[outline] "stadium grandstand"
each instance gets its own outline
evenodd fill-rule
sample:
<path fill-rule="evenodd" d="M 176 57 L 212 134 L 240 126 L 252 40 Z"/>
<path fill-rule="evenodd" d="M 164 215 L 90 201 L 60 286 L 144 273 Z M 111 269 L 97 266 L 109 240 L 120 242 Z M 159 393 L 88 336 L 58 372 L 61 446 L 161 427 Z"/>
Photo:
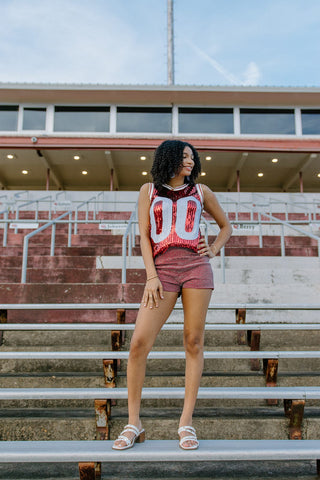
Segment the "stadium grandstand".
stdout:
<path fill-rule="evenodd" d="M 311 479 L 320 474 L 320 414 L 319 410 L 320 324 L 320 88 L 224 87 L 164 85 L 0 84 L 0 360 L 0 479 L 44 478 L 79 479 L 120 478 L 236 478 Z M 184 358 L 182 338 L 182 305 L 179 301 L 150 354 L 141 410 L 148 441 L 125 452 L 112 451 L 111 445 L 125 423 L 127 390 L 125 375 L 130 339 L 146 278 L 141 255 L 136 212 L 137 195 L 142 183 L 149 182 L 154 149 L 165 139 L 183 139 L 193 144 L 200 153 L 202 172 L 199 181 L 209 186 L 217 195 L 235 230 L 227 245 L 213 261 L 215 288 L 207 317 L 205 365 L 194 422 L 200 439 L 200 449 L 191 453 L 178 450 L 176 424 L 183 397 Z M 218 229 L 204 214 L 201 227 L 204 235 L 213 241 Z"/>

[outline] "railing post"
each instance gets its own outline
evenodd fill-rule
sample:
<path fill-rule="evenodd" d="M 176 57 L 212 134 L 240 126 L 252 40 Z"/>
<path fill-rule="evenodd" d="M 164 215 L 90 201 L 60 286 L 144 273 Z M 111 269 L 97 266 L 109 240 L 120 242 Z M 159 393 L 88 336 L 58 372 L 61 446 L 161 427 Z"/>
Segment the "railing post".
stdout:
<path fill-rule="evenodd" d="M 221 263 L 222 277 L 222 283 L 224 284 L 226 283 L 225 270 L 225 247 L 222 247 L 221 251 L 220 252 Z"/>
<path fill-rule="evenodd" d="M 29 242 L 28 236 L 25 236 L 24 239 L 23 253 L 22 268 L 21 279 L 21 283 L 26 283 L 27 262 L 28 252 L 28 240 Z"/>
<path fill-rule="evenodd" d="M 285 248 L 284 231 L 284 226 L 282 223 L 281 228 L 281 256 L 285 256 Z"/>
<path fill-rule="evenodd" d="M 126 235 L 124 235 L 122 241 L 122 281 L 121 279 L 122 284 L 125 284 L 126 282 L 126 254 L 127 254 L 126 250 L 127 244 L 126 239 Z"/>
<path fill-rule="evenodd" d="M 8 227 L 8 209 L 5 213 L 4 211 L 4 221 L 5 219 L 4 227 L 3 244 L 4 247 L 8 246 L 7 245 Z"/>
<path fill-rule="evenodd" d="M 261 216 L 261 214 L 259 211 L 258 213 L 259 230 L 259 247 L 262 248 L 263 248 L 263 244 L 262 231 Z"/>
<path fill-rule="evenodd" d="M 68 232 L 68 247 L 71 247 L 72 241 L 72 212 L 70 212 L 69 215 Z"/>
<path fill-rule="evenodd" d="M 55 237 L 56 227 L 56 223 L 53 223 L 52 227 L 51 242 L 50 256 L 54 256 L 55 248 Z"/>
<path fill-rule="evenodd" d="M 75 218 L 74 231 L 75 236 L 77 233 L 77 229 L 78 213 L 78 209 L 76 206 L 75 213 Z"/>

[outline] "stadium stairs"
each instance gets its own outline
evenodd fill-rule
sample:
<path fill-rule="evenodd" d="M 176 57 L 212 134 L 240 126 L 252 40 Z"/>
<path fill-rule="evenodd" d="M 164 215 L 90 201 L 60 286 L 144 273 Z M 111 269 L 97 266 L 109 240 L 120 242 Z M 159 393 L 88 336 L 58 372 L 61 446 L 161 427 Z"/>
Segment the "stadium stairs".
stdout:
<path fill-rule="evenodd" d="M 50 232 L 41 233 L 30 242 L 26 285 L 20 284 L 22 249 L 24 232 L 10 233 L 7 247 L 0 247 L 0 264 L 1 270 L 0 303 L 124 303 L 139 303 L 142 294 L 145 278 L 138 240 L 132 256 L 128 261 L 127 284 L 121 285 L 121 235 L 103 230 L 92 224 L 79 224 L 77 235 L 72 236 L 72 247 L 67 247 L 67 226 L 57 226 L 55 257 L 50 257 Z M 226 248 L 226 283 L 222 283 L 221 257 L 212 260 L 215 273 L 215 291 L 211 300 L 215 303 L 319 303 L 320 273 L 316 243 L 312 240 L 299 236 L 285 237 L 286 257 L 280 257 L 280 236 L 265 235 L 260 249 L 258 236 L 234 233 Z M 0 440 L 92 440 L 100 436 L 96 428 L 94 404 L 90 400 L 7 400 L 1 402 Z M 272 405 L 267 400 L 198 400 L 194 421 L 200 439 L 287 439 L 290 434 L 289 420 L 284 416 L 282 400 Z M 101 360 L 39 360 L 2 360 L 0 368 L 1 388 L 78 387 L 105 387 Z M 16 331 L 2 333 L 0 351 L 75 350 L 111 350 L 110 332 L 29 332 Z M 249 360 L 221 359 L 206 361 L 201 386 L 246 386 L 263 387 L 266 383 L 261 360 L 252 365 Z M 141 417 L 149 439 L 176 439 L 178 419 L 182 401 L 173 399 L 143 400 Z M 1 322 L 116 322 L 116 312 L 99 310 L 23 310 L 0 311 Z M 286 359 L 279 363 L 277 386 L 320 386 L 320 359 Z M 266 332 L 261 337 L 260 350 L 317 350 L 320 343 L 320 331 L 298 331 Z M 184 385 L 184 362 L 180 360 L 149 360 L 145 387 L 168 387 Z M 247 312 L 247 321 L 276 322 L 306 322 L 319 321 L 318 312 L 273 311 Z M 207 350 L 249 350 L 247 343 L 240 345 L 236 331 L 211 331 L 206 333 L 205 344 Z M 310 400 L 306 406 L 301 431 L 302 439 L 319 439 L 320 417 L 317 401 Z M 119 400 L 113 405 L 109 428 L 110 439 L 116 438 L 126 421 L 127 412 L 125 400 Z M 153 350 L 182 350 L 182 332 L 162 331 Z M 211 310 L 208 314 L 208 323 L 231 323 L 235 321 L 235 312 Z M 15 474 L 13 468 L 2 465 L 0 469 L 0 479 L 24 478 L 22 470 Z M 295 478 L 313 472 L 310 462 L 305 462 L 300 466 L 286 466 L 296 473 Z M 126 360 L 118 364 L 116 387 L 126 387 L 125 373 Z M 139 466 L 129 476 L 157 478 L 157 472 Z M 178 468 L 182 478 L 205 476 L 206 471 L 189 465 L 187 474 Z M 55 478 L 78 478 L 70 467 L 56 470 Z M 128 219 L 129 213 L 102 214 L 103 219 Z M 41 472 L 29 470 L 30 478 L 51 478 L 49 473 Z M 168 322 L 182 322 L 182 312 L 174 311 Z M 134 323 L 136 311 L 126 311 L 126 322 Z M 128 351 L 131 334 L 127 332 L 122 349 Z M 123 475 L 120 464 L 114 467 L 114 475 Z M 227 477 L 216 471 L 217 478 L 232 478 L 235 470 Z M 284 478 L 279 474 L 274 474 L 271 478 Z M 256 478 L 262 478 L 262 474 L 258 472 Z M 242 477 L 247 478 L 245 470 Z M 212 466 L 206 466 L 212 472 Z"/>

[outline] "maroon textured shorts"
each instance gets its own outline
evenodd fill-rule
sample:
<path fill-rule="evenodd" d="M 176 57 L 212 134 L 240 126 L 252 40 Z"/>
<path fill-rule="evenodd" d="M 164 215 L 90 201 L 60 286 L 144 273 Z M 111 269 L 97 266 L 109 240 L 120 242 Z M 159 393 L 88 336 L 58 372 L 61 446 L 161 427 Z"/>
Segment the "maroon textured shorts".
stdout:
<path fill-rule="evenodd" d="M 212 268 L 208 256 L 202 256 L 190 249 L 176 247 L 172 247 L 163 253 L 156 256 L 155 263 L 157 273 L 165 291 L 181 293 L 182 288 L 205 289 L 214 289 L 213 274 Z"/>

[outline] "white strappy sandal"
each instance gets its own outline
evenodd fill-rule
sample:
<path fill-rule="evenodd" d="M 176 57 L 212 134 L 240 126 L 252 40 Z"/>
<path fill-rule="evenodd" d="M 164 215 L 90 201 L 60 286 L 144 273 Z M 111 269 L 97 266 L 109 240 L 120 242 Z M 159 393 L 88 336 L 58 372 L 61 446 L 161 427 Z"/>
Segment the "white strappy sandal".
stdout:
<path fill-rule="evenodd" d="M 194 450 L 198 448 L 199 446 L 199 442 L 197 439 L 196 433 L 195 429 L 191 426 L 183 426 L 178 429 L 178 433 L 179 435 L 184 432 L 186 432 L 190 435 L 183 436 L 180 440 L 179 445 L 179 447 L 185 450 Z M 184 444 L 189 441 L 194 442 L 194 445 L 190 446 L 185 446 Z"/>
<path fill-rule="evenodd" d="M 118 446 L 114 444 L 112 448 L 116 450 L 123 450 L 128 449 L 134 446 L 135 443 L 141 443 L 145 441 L 145 430 L 143 429 L 139 430 L 136 426 L 128 424 L 120 434 L 116 440 L 117 441 L 121 441 L 125 442 L 125 446 Z M 134 435 L 131 439 L 125 435 L 126 432 L 130 432 L 134 433 Z"/>

